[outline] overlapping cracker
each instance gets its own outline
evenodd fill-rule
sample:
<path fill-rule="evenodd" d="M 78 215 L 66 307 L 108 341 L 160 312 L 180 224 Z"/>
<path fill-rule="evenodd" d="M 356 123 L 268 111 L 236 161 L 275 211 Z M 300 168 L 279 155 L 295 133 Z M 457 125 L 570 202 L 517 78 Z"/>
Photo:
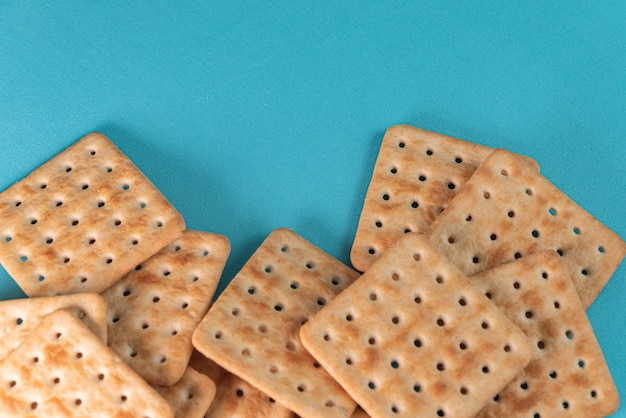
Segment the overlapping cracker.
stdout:
<path fill-rule="evenodd" d="M 123 417 L 170 418 L 175 415 L 167 402 L 99 340 L 81 321 L 68 311 L 61 309 L 47 315 L 17 349 L 12 351 L 0 367 L 0 417 L 73 417 L 77 416 L 122 418 Z"/>
<path fill-rule="evenodd" d="M 301 345 L 298 333 L 300 326 L 357 278 L 357 273 L 290 230 L 281 227 L 271 233 L 243 267 L 216 301 L 194 333 L 193 342 L 195 348 L 230 372 L 244 379 L 299 415 L 310 417 L 349 417 L 357 405 Z"/>
<path fill-rule="evenodd" d="M 128 158 L 106 136 L 92 132 L 35 170 L 25 178 L 0 193 L 0 262 L 27 295 L 36 296 L 90 292 L 98 293 L 108 287 L 138 264 L 179 236 L 185 226 L 182 217 L 160 192 Z"/>
<path fill-rule="evenodd" d="M 171 406 L 175 412 L 175 418 L 203 418 L 215 396 L 216 390 L 215 383 L 207 376 L 189 367 L 178 382 L 171 386 L 166 387 L 160 386 L 153 386 Z"/>
<path fill-rule="evenodd" d="M 364 202 L 351 252 L 351 262 L 358 271 L 366 271 L 387 249 L 407 232 L 425 232 L 432 223 L 492 149 L 488 147 L 406 125 L 398 125 L 388 128 L 382 142 Z"/>
<path fill-rule="evenodd" d="M 478 417 L 511 417 L 515 416 L 542 417 L 597 417 L 610 415 L 615 412 L 619 404 L 619 396 L 600 347 L 574 287 L 568 275 L 564 260 L 551 250 L 529 255 L 471 277 L 473 284 L 484 293 L 521 329 L 534 341 L 535 348 L 531 361 L 524 370 L 479 413 Z"/>
<path fill-rule="evenodd" d="M 295 414 L 266 394 L 255 388 L 240 378 L 228 372 L 194 349 L 190 361 L 190 366 L 211 378 L 216 383 L 216 394 L 204 418 L 220 418 L 224 417 L 237 418 L 293 418 Z"/>
<path fill-rule="evenodd" d="M 538 168 L 506 150 L 498 149 L 489 155 L 462 189 L 432 225 L 428 233 L 433 244 L 437 247 L 467 275 L 472 275 L 528 254 L 542 250 L 555 250 L 562 255 L 584 307 L 589 307 L 605 285 L 626 254 L 626 242 L 577 204 L 540 174 Z"/>
<path fill-rule="evenodd" d="M 177 382 L 185 371 L 193 348 L 191 341 L 193 331 L 208 310 L 230 251 L 229 240 L 224 236 L 200 231 L 186 230 L 182 236 L 155 254 L 102 293 L 108 304 L 109 309 L 108 318 L 109 347 L 151 384 L 169 386 Z"/>
<path fill-rule="evenodd" d="M 61 308 L 67 309 L 84 323 L 103 343 L 107 343 L 107 326 L 106 319 L 107 309 L 105 300 L 97 294 L 88 293 L 69 295 L 20 299 L 0 301 L 0 361 L 6 357 L 11 351 L 19 346 L 23 341 L 39 324 L 45 316 Z"/>
<path fill-rule="evenodd" d="M 356 281 L 303 326 L 300 333 L 303 345 L 350 394 L 371 417 L 469 417 L 473 416 L 528 363 L 532 350 L 531 343 L 521 331 L 481 293 L 473 287 L 472 282 L 438 252 L 421 234 L 411 233 L 406 235 L 391 248 Z"/>

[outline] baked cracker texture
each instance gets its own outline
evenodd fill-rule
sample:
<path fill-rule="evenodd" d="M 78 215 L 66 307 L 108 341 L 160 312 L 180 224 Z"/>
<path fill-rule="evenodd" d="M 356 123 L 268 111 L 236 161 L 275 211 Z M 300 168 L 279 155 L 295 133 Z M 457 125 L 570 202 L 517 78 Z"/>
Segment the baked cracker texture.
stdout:
<path fill-rule="evenodd" d="M 352 264 L 358 271 L 364 271 L 407 232 L 425 232 L 462 186 L 492 150 L 488 147 L 406 125 L 397 125 L 389 128 L 383 138 L 365 198 L 350 256 Z"/>
<path fill-rule="evenodd" d="M 78 319 L 68 311 L 61 309 L 46 316 L 37 327 L 16 350 L 10 353 L 0 367 L 0 417 L 98 417 L 124 418 L 128 417 L 171 418 L 175 416 L 168 403 L 152 388 L 110 350 Z"/>
<path fill-rule="evenodd" d="M 26 337 L 36 328 L 45 316 L 59 309 L 66 309 L 83 322 L 103 343 L 107 343 L 107 308 L 105 300 L 97 294 L 87 293 L 82 294 L 29 298 L 0 301 L 0 361 L 21 344 Z"/>
<path fill-rule="evenodd" d="M 300 335 L 306 348 L 371 417 L 472 417 L 528 364 L 532 351 L 532 345 L 525 335 L 456 268 L 420 234 L 411 233 L 404 236 L 357 280 L 302 327 Z"/>
<path fill-rule="evenodd" d="M 178 382 L 170 386 L 153 386 L 172 407 L 175 412 L 175 418 L 203 418 L 215 396 L 216 390 L 215 383 L 207 376 L 189 367 Z"/>
<path fill-rule="evenodd" d="M 237 418 L 294 418 L 295 414 L 266 394 L 255 388 L 240 378 L 228 372 L 211 360 L 206 358 L 195 349 L 190 360 L 190 366 L 212 379 L 216 385 L 216 394 L 204 418 L 220 418 L 224 417 Z"/>
<path fill-rule="evenodd" d="M 531 253 L 543 250 L 554 250 L 562 256 L 584 307 L 588 308 L 606 284 L 626 254 L 626 243 L 616 234 L 581 207 L 539 173 L 538 167 L 527 163 L 523 158 L 499 148 L 489 155 L 443 212 L 435 221 L 427 233 L 434 245 L 467 275 L 472 275 Z"/>
<path fill-rule="evenodd" d="M 0 193 L 0 263 L 28 296 L 41 296 L 89 292 L 100 293 L 138 264 L 178 237 L 185 227 L 183 218 L 161 193 L 145 176 L 108 138 L 98 133 L 90 133 L 42 165 L 22 180 Z"/>
<path fill-rule="evenodd" d="M 147 381 L 153 385 L 170 386 L 177 382 L 186 370 L 193 348 L 191 340 L 193 332 L 208 310 L 230 251 L 230 241 L 222 235 L 186 229 L 182 236 L 139 265 L 108 289 L 101 293 L 108 305 L 108 321 L 109 347 Z"/>
<path fill-rule="evenodd" d="M 280 228 L 270 234 L 237 274 L 213 305 L 194 333 L 193 342 L 195 348 L 227 370 L 243 379 L 299 415 L 309 417 L 349 417 L 356 407 L 355 403 L 302 346 L 298 333 L 300 326 L 357 278 L 359 274 L 287 228 Z"/>
<path fill-rule="evenodd" d="M 473 283 L 495 303 L 534 343 L 535 349 L 530 362 L 523 371 L 486 406 L 477 416 L 483 418 L 524 416 L 531 417 L 601 417 L 610 415 L 618 409 L 619 395 L 591 325 L 568 274 L 564 260 L 554 251 L 542 251 L 522 258 L 471 277 Z"/>

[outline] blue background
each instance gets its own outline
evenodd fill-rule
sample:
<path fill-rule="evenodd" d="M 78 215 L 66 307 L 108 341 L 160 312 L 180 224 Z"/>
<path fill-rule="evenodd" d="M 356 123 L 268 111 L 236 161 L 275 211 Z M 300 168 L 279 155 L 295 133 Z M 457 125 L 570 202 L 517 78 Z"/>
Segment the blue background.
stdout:
<path fill-rule="evenodd" d="M 545 176 L 622 237 L 626 235 L 626 2 L 618 1 L 523 2 L 307 1 L 272 2 L 192 1 L 51 1 L 0 1 L 0 190 L 4 189 L 90 131 L 100 131 L 110 137 L 162 191 L 185 217 L 188 227 L 224 234 L 231 239 L 232 251 L 221 285 L 222 289 L 272 229 L 287 226 L 347 264 L 349 251 L 380 141 L 388 126 L 404 123 L 531 156 L 539 162 Z M 625 323 L 626 268 L 623 264 L 588 313 L 622 396 L 626 396 Z M 0 299 L 24 296 L 4 271 L 0 269 Z M 626 417 L 624 405 L 616 416 Z"/>

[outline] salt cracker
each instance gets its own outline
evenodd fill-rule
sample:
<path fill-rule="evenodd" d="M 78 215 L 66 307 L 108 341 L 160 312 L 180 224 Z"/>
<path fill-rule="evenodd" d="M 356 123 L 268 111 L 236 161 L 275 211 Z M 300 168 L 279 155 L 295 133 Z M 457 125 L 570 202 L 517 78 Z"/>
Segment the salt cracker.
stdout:
<path fill-rule="evenodd" d="M 240 377 L 299 415 L 309 417 L 349 417 L 357 405 L 301 345 L 298 333 L 300 326 L 354 280 L 359 274 L 287 228 L 279 228 L 271 233 L 233 279 L 211 308 L 194 333 L 193 342 L 195 348 L 230 372 Z"/>
<path fill-rule="evenodd" d="M 303 326 L 300 333 L 303 344 L 309 351 L 371 417 L 472 417 L 528 363 L 532 352 L 532 345 L 525 335 L 456 268 L 419 233 L 406 234 L 356 281 Z"/>
<path fill-rule="evenodd" d="M 107 341 L 107 334 L 106 315 L 107 311 L 106 302 L 97 293 L 80 294 L 46 297 L 30 298 L 0 301 L 0 361 L 21 344 L 24 339 L 36 328 L 45 316 L 59 309 L 64 308 L 68 310 L 83 322 L 105 345 Z"/>
<path fill-rule="evenodd" d="M 175 416 L 167 402 L 99 340 L 81 321 L 68 311 L 61 309 L 47 315 L 17 349 L 11 352 L 0 368 L 0 417 L 103 417 L 120 418 L 124 417 L 169 418 Z"/>
<path fill-rule="evenodd" d="M 365 271 L 375 261 L 394 243 L 407 232 L 425 232 L 493 148 L 488 147 L 406 125 L 399 125 L 388 128 L 382 142 L 364 202 L 350 256 L 353 266 L 360 271 Z"/>
<path fill-rule="evenodd" d="M 433 244 L 437 247 L 467 275 L 472 275 L 528 254 L 543 250 L 556 250 L 566 262 L 568 271 L 585 308 L 589 307 L 608 281 L 626 254 L 626 242 L 577 204 L 540 174 L 537 167 L 526 163 L 522 158 L 505 150 L 498 149 L 489 155 L 459 193 L 432 225 L 428 233 Z"/>
<path fill-rule="evenodd" d="M 228 372 L 196 350 L 193 351 L 190 361 L 190 366 L 211 378 L 216 383 L 216 395 L 203 418 L 220 418 L 224 417 L 237 418 L 294 418 L 295 414 L 266 394 L 258 390 L 240 378 Z"/>
<path fill-rule="evenodd" d="M 191 341 L 193 331 L 208 310 L 230 251 L 230 244 L 227 238 L 221 235 L 200 231 L 186 230 L 181 237 L 138 266 L 108 289 L 102 293 L 109 307 L 108 320 L 109 347 L 150 383 L 163 386 L 173 385 L 181 378 L 186 369 L 193 348 Z"/>
<path fill-rule="evenodd" d="M 169 403 L 175 411 L 175 418 L 203 418 L 215 396 L 216 390 L 215 383 L 207 376 L 189 367 L 186 370 L 181 379 L 173 385 L 168 387 L 158 386 L 153 386 Z"/>
<path fill-rule="evenodd" d="M 531 338 L 535 345 L 534 353 L 528 366 L 477 415 L 482 418 L 523 416 L 532 417 L 596 417 L 609 415 L 615 412 L 619 404 L 619 396 L 600 347 L 595 337 L 594 332 L 567 272 L 564 260 L 551 250 L 532 254 L 471 277 L 475 286 L 483 292 L 521 329 Z"/>
<path fill-rule="evenodd" d="M 45 163 L 22 180 L 0 193 L 0 262 L 27 295 L 36 296 L 90 292 L 99 293 L 138 264 L 179 236 L 185 226 L 184 221 L 179 213 L 133 163 L 106 137 L 97 133 L 91 133 Z"/>

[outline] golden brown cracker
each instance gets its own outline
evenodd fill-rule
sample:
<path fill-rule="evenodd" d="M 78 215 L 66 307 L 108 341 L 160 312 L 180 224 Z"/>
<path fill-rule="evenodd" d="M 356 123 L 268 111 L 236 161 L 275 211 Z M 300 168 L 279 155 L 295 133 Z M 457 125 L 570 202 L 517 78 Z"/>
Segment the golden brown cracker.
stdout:
<path fill-rule="evenodd" d="M 292 231 L 281 227 L 270 234 L 217 299 L 194 333 L 193 342 L 195 348 L 230 372 L 240 377 L 299 415 L 310 417 L 349 417 L 357 405 L 319 365 L 302 346 L 298 333 L 300 326 L 357 278 L 358 273 L 324 252 Z"/>
<path fill-rule="evenodd" d="M 424 232 L 447 205 L 492 149 L 488 147 L 406 125 L 397 125 L 389 128 L 385 133 L 374 168 L 363 206 L 351 252 L 351 262 L 357 270 L 364 271 L 401 237 L 408 232 Z"/>
<path fill-rule="evenodd" d="M 527 163 L 524 159 L 505 150 L 498 149 L 488 156 L 462 189 L 432 225 L 428 233 L 433 244 L 467 275 L 472 275 L 531 253 L 543 250 L 555 250 L 562 256 L 584 306 L 589 307 L 605 285 L 626 254 L 626 242 L 577 204 L 540 174 L 537 167 Z"/>
<path fill-rule="evenodd" d="M 493 301 L 536 345 L 530 364 L 479 413 L 478 417 L 491 418 L 510 416 L 547 417 L 593 417 L 606 416 L 615 412 L 619 404 L 619 395 L 591 325 L 568 274 L 565 261 L 553 251 L 545 251 L 529 255 L 471 277 L 473 283 Z"/>
<path fill-rule="evenodd" d="M 97 133 L 90 133 L 45 163 L 22 180 L 0 193 L 0 262 L 27 295 L 36 296 L 90 292 L 99 293 L 138 264 L 178 237 L 186 225 L 180 214 L 134 164 L 106 137 Z"/>
<path fill-rule="evenodd" d="M 170 386 L 153 386 L 170 405 L 175 412 L 175 418 L 203 418 L 215 396 L 216 390 L 215 383 L 207 376 L 189 367 L 178 382 Z"/>
<path fill-rule="evenodd" d="M 374 418 L 395 416 L 472 417 L 528 363 L 533 348 L 524 334 L 481 293 L 475 289 L 470 281 L 429 243 L 421 234 L 411 233 L 406 235 L 391 248 L 354 283 L 335 298 L 302 328 L 300 334 L 304 345 L 329 373 L 339 382 L 367 413 Z"/>
<path fill-rule="evenodd" d="M 151 384 L 169 386 L 177 382 L 185 372 L 192 350 L 191 338 L 194 330 L 207 311 L 215 292 L 230 251 L 230 244 L 227 238 L 221 235 L 200 231 L 186 230 L 180 238 L 174 241 L 144 262 L 102 293 L 109 306 L 108 323 L 109 347 Z"/>
<path fill-rule="evenodd" d="M 12 351 L 0 367 L 0 415 L 4 417 L 68 417 L 83 416 L 88 417 L 103 416 L 115 418 L 130 417 L 171 418 L 175 415 L 167 402 L 99 340 L 81 321 L 68 311 L 60 309 L 46 316 L 17 349 Z"/>

